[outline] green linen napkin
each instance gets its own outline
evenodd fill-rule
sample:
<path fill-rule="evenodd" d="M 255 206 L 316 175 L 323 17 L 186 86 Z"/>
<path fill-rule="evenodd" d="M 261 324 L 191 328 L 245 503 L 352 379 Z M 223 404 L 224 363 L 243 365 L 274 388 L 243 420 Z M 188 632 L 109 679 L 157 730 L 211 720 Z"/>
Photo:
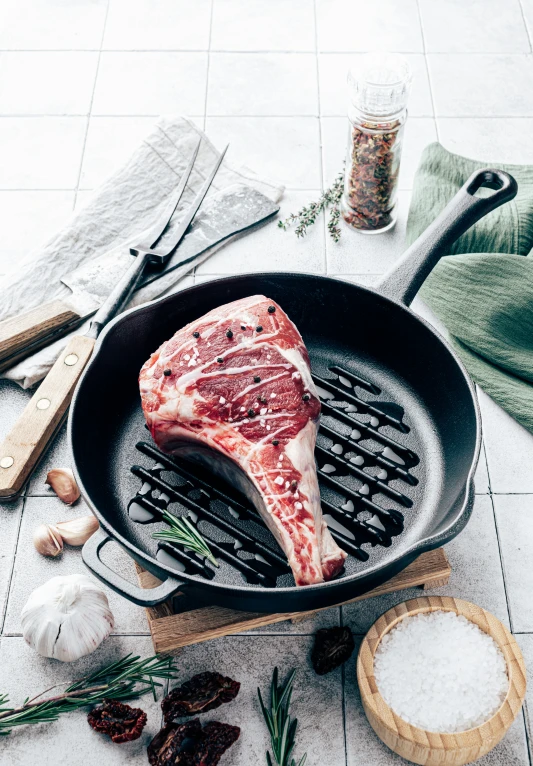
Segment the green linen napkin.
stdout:
<path fill-rule="evenodd" d="M 409 245 L 420 235 L 475 170 L 489 166 L 505 170 L 514 176 L 518 184 L 517 197 L 486 216 L 456 242 L 427 279 L 420 293 L 423 299 L 443 322 L 449 331 L 452 344 L 475 382 L 502 407 L 526 428 L 533 432 L 533 252 L 533 167 L 474 161 L 448 152 L 437 142 L 425 148 L 415 179 L 413 195 L 407 225 L 407 239 Z"/>

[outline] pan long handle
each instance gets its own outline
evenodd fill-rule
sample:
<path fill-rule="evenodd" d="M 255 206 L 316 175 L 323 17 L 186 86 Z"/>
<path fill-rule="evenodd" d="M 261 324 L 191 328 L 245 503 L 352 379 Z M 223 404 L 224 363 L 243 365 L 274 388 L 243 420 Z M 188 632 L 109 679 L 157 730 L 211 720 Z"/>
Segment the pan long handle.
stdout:
<path fill-rule="evenodd" d="M 99 528 L 83 546 L 82 551 L 83 561 L 96 577 L 116 592 L 139 606 L 152 607 L 165 601 L 182 588 L 184 584 L 176 578 L 170 576 L 163 582 L 154 588 L 148 589 L 142 589 L 126 580 L 120 575 L 111 569 L 102 561 L 100 555 L 101 549 L 113 539 Z"/>
<path fill-rule="evenodd" d="M 487 168 L 477 171 L 472 175 L 435 220 L 410 247 L 401 258 L 385 275 L 377 287 L 378 292 L 389 298 L 410 305 L 421 286 L 440 258 L 446 255 L 450 246 L 475 223 L 490 212 L 515 197 L 518 189 L 515 179 L 504 171 Z M 480 197 L 475 194 L 482 186 L 495 190 L 490 196 Z"/>

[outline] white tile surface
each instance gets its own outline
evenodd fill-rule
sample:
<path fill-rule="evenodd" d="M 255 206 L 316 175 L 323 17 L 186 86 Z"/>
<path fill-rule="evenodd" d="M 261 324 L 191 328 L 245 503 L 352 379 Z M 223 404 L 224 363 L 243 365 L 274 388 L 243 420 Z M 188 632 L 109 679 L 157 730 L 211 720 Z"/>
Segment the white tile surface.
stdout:
<path fill-rule="evenodd" d="M 341 53 L 322 53 L 318 55 L 320 95 L 320 106 L 322 115 L 346 115 L 348 106 L 347 75 L 352 65 L 356 65 L 360 58 L 360 54 Z M 413 80 L 408 106 L 410 115 L 416 117 L 433 116 L 433 109 L 426 63 L 424 55 L 413 54 L 405 56 L 412 70 Z"/>
<path fill-rule="evenodd" d="M 270 271 L 287 271 L 289 263 L 291 272 L 324 273 L 325 269 L 324 242 L 324 230 L 319 220 L 303 239 L 298 239 L 291 230 L 285 232 L 272 223 L 251 233 L 219 251 L 197 269 L 197 274 L 225 274 Z M 295 212 L 319 195 L 318 191 L 299 192 L 295 191 L 287 191 L 280 204 L 279 218 L 284 219 L 291 213 Z"/>
<path fill-rule="evenodd" d="M 532 135 L 533 127 L 533 118 L 464 118 L 460 119 L 440 117 L 437 121 L 441 143 L 450 151 L 475 159 L 489 163 L 498 162 L 516 164 L 528 164 L 533 163 L 533 148 L 528 141 L 524 141 L 524 136 Z"/>
<path fill-rule="evenodd" d="M 92 110 L 94 115 L 137 115 L 184 114 L 200 115 L 204 113 L 207 69 L 207 54 L 194 52 L 188 53 L 166 52 L 102 52 Z"/>
<path fill-rule="evenodd" d="M 207 115 L 257 115 L 272 116 L 295 115 L 318 115 L 318 100 L 315 55 L 306 53 L 211 53 L 210 60 L 207 111 Z"/>
<path fill-rule="evenodd" d="M 428 144 L 437 140 L 436 126 L 433 118 L 418 118 L 412 117 L 406 122 L 399 180 L 399 189 L 412 189 L 415 173 L 419 163 L 421 153 Z M 346 148 L 349 138 L 349 129 L 347 117 L 322 117 L 321 122 L 324 171 L 324 182 L 327 186 L 334 180 L 342 169 L 346 153 Z"/>
<path fill-rule="evenodd" d="M 317 117 L 214 117 L 208 116 L 206 120 L 206 131 L 216 146 L 222 147 L 229 142 L 228 159 L 233 163 L 247 165 L 264 178 L 272 178 L 292 189 L 315 189 L 321 186 L 319 121 Z"/>
<path fill-rule="evenodd" d="M 65 118 L 53 117 L 5 117 L 0 119 L 0 188 L 9 189 L 75 189 L 80 170 L 84 138 L 86 131 L 86 118 L 76 117 Z"/>
<path fill-rule="evenodd" d="M 0 6 L 0 49 L 55 50 L 71 50 L 98 49 L 101 42 L 107 10 L 107 0 L 78 0 L 74 2 L 63 2 L 63 0 L 3 0 Z"/>
<path fill-rule="evenodd" d="M 318 37 L 319 51 L 348 51 L 397 50 L 403 52 L 423 52 L 423 42 L 416 0 L 382 0 L 378 3 L 356 2 L 352 0 L 318 0 L 317 7 Z"/>
<path fill-rule="evenodd" d="M 526 29 L 524 25 L 520 0 L 507 0 L 503 3 L 498 0 L 438 0 L 419 0 L 420 10 L 427 53 L 443 52 L 450 53 L 529 53 L 531 49 Z"/>
<path fill-rule="evenodd" d="M 533 495 L 496 495 L 493 498 L 501 549 L 504 573 L 509 603 L 512 627 L 515 632 L 533 632 L 533 603 L 531 596 L 533 589 L 533 570 L 531 563 L 533 556 Z"/>
<path fill-rule="evenodd" d="M 96 72 L 98 57 L 97 52 L 22 52 L 11 51 L 0 53 L 0 114 L 15 115 L 82 115 L 88 113 L 90 106 Z"/>
<path fill-rule="evenodd" d="M 83 710 L 63 715 L 57 722 L 40 726 L 20 727 L 2 740 L 2 762 L 11 766 L 26 766 L 37 758 L 43 766 L 85 766 L 89 764 L 104 764 L 108 766 L 143 766 L 147 763 L 146 747 L 161 726 L 160 691 L 158 700 L 154 701 L 150 694 L 131 704 L 145 710 L 148 717 L 147 724 L 140 738 L 134 742 L 117 745 L 101 734 L 93 731 L 87 723 L 87 712 Z M 131 653 L 135 656 L 149 656 L 152 652 L 150 639 L 143 637 L 110 637 L 96 652 L 73 663 L 65 663 L 40 657 L 19 637 L 3 637 L 0 647 L 0 688 L 8 694 L 11 702 L 19 706 L 24 700 L 59 683 L 64 684 L 85 676 Z"/>
<path fill-rule="evenodd" d="M 313 1 L 305 0 L 267 0 L 214 0 L 211 39 L 211 50 L 223 51 L 315 51 L 315 18 Z"/>
<path fill-rule="evenodd" d="M 4 627 L 4 634 L 20 634 L 20 613 L 30 594 L 35 588 L 53 576 L 77 573 L 90 574 L 82 561 L 80 549 L 66 545 L 60 557 L 52 558 L 41 556 L 34 548 L 32 538 L 35 527 L 42 523 L 52 523 L 71 519 L 91 513 L 84 502 L 80 500 L 72 506 L 66 506 L 56 497 L 27 497 L 18 540 L 17 556 L 13 572 Z M 148 626 L 145 613 L 143 609 L 128 602 L 109 589 L 105 588 L 111 609 L 115 617 L 114 634 L 148 634 Z M 131 580 L 135 580 L 133 561 L 118 549 L 113 550 L 106 546 L 108 556 L 105 560 L 121 574 Z"/>
<path fill-rule="evenodd" d="M 297 744 L 294 755 L 299 760 L 305 752 L 318 764 L 337 766 L 344 764 L 344 740 L 342 716 L 342 686 L 340 669 L 319 678 L 311 668 L 308 659 L 312 644 L 311 638 L 292 636 L 271 637 L 250 635 L 228 637 L 186 648 L 179 656 L 180 682 L 199 672 L 216 668 L 220 672 L 241 682 L 240 694 L 234 701 L 216 710 L 216 719 L 242 727 L 241 737 L 225 757 L 229 766 L 250 766 L 263 763 L 269 743 L 257 696 L 257 686 L 266 695 L 269 689 L 272 671 L 277 665 L 282 679 L 293 668 L 297 668 L 290 712 L 298 719 Z"/>
<path fill-rule="evenodd" d="M 492 492 L 499 493 L 524 493 L 533 492 L 533 436 L 520 425 L 482 391 L 478 392 L 484 430 L 484 437 L 491 483 Z"/>
<path fill-rule="evenodd" d="M 99 185 L 128 159 L 144 137 L 148 135 L 156 120 L 156 117 L 118 117 L 92 116 L 90 119 L 85 147 L 80 184 L 80 189 L 92 189 Z"/>
<path fill-rule="evenodd" d="M 410 191 L 400 191 L 398 195 L 398 219 L 394 228 L 380 235 L 368 235 L 349 228 L 343 225 L 341 239 L 337 244 L 327 235 L 326 240 L 326 246 L 328 274 L 334 275 L 351 274 L 384 274 L 405 250 L 405 232 L 410 195 Z"/>
<path fill-rule="evenodd" d="M 533 56 L 524 54 L 480 54 L 475 56 L 464 54 L 428 54 L 428 60 L 431 84 L 437 117 L 468 117 L 533 116 L 533 100 L 524 97 L 525 93 L 531 92 L 533 88 Z"/>
<path fill-rule="evenodd" d="M 209 33 L 211 9 L 211 0 L 196 0 L 192 3 L 187 0 L 158 0 L 154 2 L 147 0 L 109 0 L 109 9 L 102 49 L 147 51 L 154 50 L 206 50 L 209 46 Z"/>
<path fill-rule="evenodd" d="M 27 255 L 53 235 L 57 229 L 67 221 L 73 210 L 74 192 L 70 191 L 0 191 L 0 228 L 3 240 L 0 252 L 0 275 L 5 273 Z"/>

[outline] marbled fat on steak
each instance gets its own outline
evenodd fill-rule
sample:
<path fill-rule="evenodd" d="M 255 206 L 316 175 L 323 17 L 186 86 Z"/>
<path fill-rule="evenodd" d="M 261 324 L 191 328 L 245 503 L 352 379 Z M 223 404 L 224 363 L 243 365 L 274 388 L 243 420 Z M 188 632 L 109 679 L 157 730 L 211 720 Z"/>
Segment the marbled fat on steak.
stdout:
<path fill-rule="evenodd" d="M 221 306 L 180 330 L 151 356 L 140 372 L 140 386 L 143 410 L 152 435 L 158 446 L 167 453 L 187 452 L 231 480 L 247 494 L 284 551 L 298 585 L 314 584 L 330 579 L 342 569 L 346 554 L 335 543 L 322 517 L 314 454 L 320 403 L 311 377 L 308 353 L 296 327 L 278 305 L 264 296 L 256 295 Z"/>

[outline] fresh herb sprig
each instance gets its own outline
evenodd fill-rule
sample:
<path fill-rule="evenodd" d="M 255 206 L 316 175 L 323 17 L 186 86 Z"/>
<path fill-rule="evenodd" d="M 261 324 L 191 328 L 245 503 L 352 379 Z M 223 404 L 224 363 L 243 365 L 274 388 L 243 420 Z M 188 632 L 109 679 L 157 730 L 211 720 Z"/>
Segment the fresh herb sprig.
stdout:
<path fill-rule="evenodd" d="M 296 761 L 291 756 L 294 748 L 297 725 L 297 719 L 290 719 L 290 706 L 296 670 L 292 670 L 284 684 L 278 685 L 278 669 L 274 668 L 270 691 L 270 709 L 266 708 L 259 687 L 258 694 L 262 712 L 270 734 L 273 754 L 276 766 L 296 766 Z M 266 751 L 266 758 L 268 766 L 273 766 L 273 761 L 270 752 Z M 304 753 L 297 766 L 304 766 L 308 755 Z"/>
<path fill-rule="evenodd" d="M 156 699 L 156 688 L 164 686 L 159 680 L 173 680 L 177 677 L 172 665 L 173 659 L 155 656 L 145 659 L 130 654 L 125 657 L 84 678 L 78 680 L 68 686 L 62 694 L 40 700 L 43 695 L 60 685 L 54 686 L 31 698 L 27 698 L 21 707 L 13 708 L 8 706 L 9 699 L 6 694 L 0 695 L 0 735 L 9 735 L 15 726 L 51 722 L 57 720 L 61 714 L 100 702 L 104 699 L 112 699 L 119 700 L 136 698 L 151 691 Z"/>
<path fill-rule="evenodd" d="M 312 202 L 308 205 L 303 207 L 296 213 L 291 214 L 283 221 L 278 221 L 278 227 L 286 231 L 293 226 L 297 226 L 294 230 L 297 237 L 304 237 L 309 227 L 315 223 L 319 214 L 331 207 L 327 228 L 334 242 L 338 242 L 341 235 L 341 230 L 338 225 L 340 218 L 340 201 L 343 193 L 344 183 L 344 170 L 337 177 L 331 187 L 324 191 L 319 198 L 317 202 Z"/>
<path fill-rule="evenodd" d="M 218 563 L 205 540 L 191 523 L 185 518 L 177 517 L 165 510 L 162 510 L 162 519 L 169 525 L 170 529 L 154 532 L 152 536 L 155 539 L 162 540 L 183 545 L 193 551 L 205 557 L 218 567 Z"/>

